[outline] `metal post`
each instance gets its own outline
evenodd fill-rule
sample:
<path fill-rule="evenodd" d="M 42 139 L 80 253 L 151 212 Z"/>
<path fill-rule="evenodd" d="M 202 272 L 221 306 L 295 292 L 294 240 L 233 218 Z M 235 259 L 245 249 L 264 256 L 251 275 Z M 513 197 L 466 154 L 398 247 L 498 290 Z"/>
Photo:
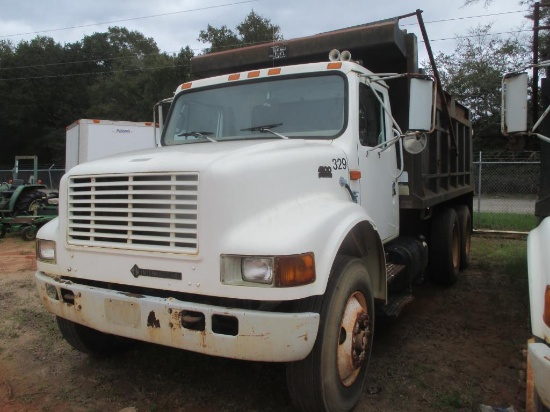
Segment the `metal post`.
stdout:
<path fill-rule="evenodd" d="M 451 149 L 455 156 L 458 156 L 457 141 L 453 124 L 452 118 L 449 112 L 446 95 L 443 89 L 439 73 L 431 47 L 422 16 L 422 10 L 417 9 L 416 13 L 418 22 L 426 49 L 436 82 L 437 92 L 440 99 L 441 100 L 442 110 L 445 119 L 448 124 L 448 130 L 451 141 Z"/>
<path fill-rule="evenodd" d="M 48 170 L 49 178 L 49 183 L 50 181 L 49 188 L 52 189 L 53 189 L 52 179 L 51 174 L 51 170 L 55 165 L 56 164 L 52 164 L 49 168 Z"/>
<path fill-rule="evenodd" d="M 541 161 L 538 199 L 535 208 L 535 215 L 540 223 L 545 217 L 550 216 L 550 144 L 546 142 L 540 141 L 540 149 Z M 540 90 L 543 104 L 546 108 L 550 103 L 550 78 L 547 77 L 542 79 Z M 547 116 L 542 122 L 540 128 L 542 134 L 547 135 L 550 133 L 550 120 Z"/>
<path fill-rule="evenodd" d="M 535 208 L 535 214 L 540 222 L 546 217 L 550 216 L 550 144 L 546 142 L 540 142 L 540 149 L 541 158 L 540 169 L 539 192 L 537 202 Z M 539 90 L 538 83 L 538 68 L 535 67 L 533 73 L 533 113 L 535 122 L 538 115 L 538 109 L 539 91 L 540 93 L 543 107 L 547 107 L 550 103 L 550 75 L 548 66 L 546 69 L 546 77 L 542 79 Z M 550 26 L 540 26 L 540 7 L 550 7 L 549 3 L 545 1 L 544 3 L 536 2 L 534 11 L 533 64 L 539 62 L 539 40 L 540 30 L 549 30 Z M 540 130 L 543 135 L 550 133 L 550 118 L 546 117 L 540 125 Z"/>
<path fill-rule="evenodd" d="M 539 47 L 539 36 L 538 29 L 539 31 L 540 13 L 540 3 L 536 2 L 534 6 L 533 23 L 533 70 L 532 77 L 533 79 L 532 96 L 533 123 L 538 120 L 538 106 L 539 75 L 538 61 Z"/>
<path fill-rule="evenodd" d="M 479 155 L 479 160 L 478 179 L 478 214 L 480 213 L 481 201 L 481 186 L 482 178 L 481 180 L 482 174 L 482 153 L 480 150 Z"/>

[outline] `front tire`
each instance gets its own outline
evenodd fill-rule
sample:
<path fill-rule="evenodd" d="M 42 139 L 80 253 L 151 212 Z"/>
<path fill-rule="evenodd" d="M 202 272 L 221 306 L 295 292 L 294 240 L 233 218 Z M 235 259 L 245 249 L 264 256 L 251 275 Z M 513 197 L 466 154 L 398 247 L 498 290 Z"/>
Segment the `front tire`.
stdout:
<path fill-rule="evenodd" d="M 67 342 L 75 349 L 86 354 L 97 357 L 107 357 L 123 351 L 127 349 L 131 346 L 131 340 L 116 337 L 76 323 L 57 316 L 57 323 L 60 331 Z"/>
<path fill-rule="evenodd" d="M 374 301 L 368 273 L 362 262 L 358 259 L 346 256 L 338 256 L 333 266 L 325 294 L 307 299 L 300 309 L 319 312 L 321 320 L 316 341 L 310 354 L 303 360 L 287 364 L 287 384 L 292 401 L 297 408 L 303 411 L 348 411 L 353 409 L 360 399 L 366 384 L 367 369 L 371 351 L 374 326 Z"/>

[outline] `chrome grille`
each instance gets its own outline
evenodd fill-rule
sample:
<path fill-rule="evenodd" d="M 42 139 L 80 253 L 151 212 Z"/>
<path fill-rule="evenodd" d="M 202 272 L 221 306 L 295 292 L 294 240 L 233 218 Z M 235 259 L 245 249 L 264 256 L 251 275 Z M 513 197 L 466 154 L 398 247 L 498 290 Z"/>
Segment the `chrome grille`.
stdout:
<path fill-rule="evenodd" d="M 196 253 L 198 249 L 197 228 L 198 174 L 125 174 L 93 176 L 72 176 L 69 180 L 68 207 L 69 218 L 68 225 L 68 243 L 74 245 L 115 248 L 119 249 L 184 253 Z"/>

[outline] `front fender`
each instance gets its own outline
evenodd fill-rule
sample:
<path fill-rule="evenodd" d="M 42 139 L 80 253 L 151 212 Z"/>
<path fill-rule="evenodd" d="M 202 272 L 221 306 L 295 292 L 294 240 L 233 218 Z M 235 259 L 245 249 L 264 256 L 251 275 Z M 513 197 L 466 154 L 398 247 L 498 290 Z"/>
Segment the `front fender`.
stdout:
<path fill-rule="evenodd" d="M 292 200 L 248 219 L 231 230 L 222 242 L 221 248 L 226 254 L 261 256 L 289 255 L 309 252 L 313 252 L 315 256 L 316 278 L 315 284 L 285 289 L 285 299 L 296 299 L 325 293 L 332 264 L 341 245 L 348 234 L 362 222 L 367 222 L 376 234 L 376 249 L 380 252 L 381 242 L 371 219 L 359 205 L 330 195 L 319 194 Z"/>
<path fill-rule="evenodd" d="M 57 233 L 59 228 L 59 217 L 55 217 L 55 218 L 51 220 L 42 226 L 39 230 L 37 234 L 37 238 L 41 239 L 48 240 L 58 241 Z"/>

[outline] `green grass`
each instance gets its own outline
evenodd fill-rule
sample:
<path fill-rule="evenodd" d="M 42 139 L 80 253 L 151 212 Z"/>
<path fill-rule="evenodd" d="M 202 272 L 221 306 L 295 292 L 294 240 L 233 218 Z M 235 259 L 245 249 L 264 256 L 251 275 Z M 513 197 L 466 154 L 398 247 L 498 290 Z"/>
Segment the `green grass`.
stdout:
<path fill-rule="evenodd" d="M 475 212 L 473 219 L 473 225 L 475 229 L 487 229 L 491 230 L 514 231 L 527 232 L 533 229 L 537 226 L 537 219 L 534 215 L 528 214 L 507 213 Z"/>
<path fill-rule="evenodd" d="M 527 259 L 526 257 L 527 243 L 525 239 L 510 239 L 478 236 L 472 237 L 472 249 L 471 247 L 472 258 L 481 270 L 492 271 L 497 270 L 510 275 L 512 279 L 518 279 L 523 282 L 527 277 Z"/>

